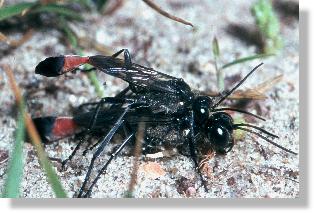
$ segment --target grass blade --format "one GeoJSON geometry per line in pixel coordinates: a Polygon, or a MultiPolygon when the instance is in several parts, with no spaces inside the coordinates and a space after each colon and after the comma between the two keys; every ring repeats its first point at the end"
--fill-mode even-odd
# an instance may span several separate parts
{"type": "MultiPolygon", "coordinates": [[[[52,166],[46,155],[46,154],[42,146],[42,143],[40,138],[29,114],[25,112],[27,111],[23,108],[22,113],[28,133],[36,150],[39,161],[46,174],[48,181],[50,184],[57,198],[63,198],[67,197],[67,196],[59,180],[57,175],[52,167],[52,166]]],[[[4,70],[6,73],[9,79],[9,81],[11,88],[14,93],[16,100],[17,104],[20,105],[23,103],[23,99],[21,95],[20,89],[16,83],[15,79],[11,70],[8,66],[3,66],[4,70]]]]}
{"type": "Polygon", "coordinates": [[[136,137],[136,140],[134,150],[134,158],[133,167],[131,175],[131,179],[129,185],[128,191],[126,193],[125,197],[128,198],[134,198],[133,194],[137,181],[138,177],[139,163],[142,152],[142,141],[144,137],[144,135],[145,123],[141,122],[139,125],[137,133],[135,139],[136,137]]]}
{"type": "Polygon", "coordinates": [[[60,16],[58,20],[59,22],[58,27],[59,25],[59,28],[63,31],[65,36],[72,47],[76,48],[78,44],[77,36],[76,35],[71,29],[63,16],[60,16]]]}
{"type": "Polygon", "coordinates": [[[260,33],[263,37],[263,41],[264,45],[263,50],[264,53],[275,53],[279,51],[282,47],[283,45],[283,40],[280,34],[280,23],[278,18],[274,11],[272,4],[272,1],[268,0],[259,0],[253,5],[252,10],[252,12],[255,18],[256,23],[260,33]]]}
{"type": "MultiPolygon", "coordinates": [[[[61,28],[64,32],[68,40],[71,45],[76,51],[79,55],[83,55],[83,53],[80,49],[78,45],[78,39],[76,35],[70,28],[67,23],[62,16],[59,20],[60,20],[60,24],[59,24],[61,28]]],[[[91,83],[94,87],[97,94],[100,98],[104,97],[104,90],[102,85],[98,79],[96,73],[93,71],[87,73],[88,77],[91,83]]],[[[87,65],[83,65],[85,69],[89,69],[91,67],[87,65]]]]}
{"type": "Polygon", "coordinates": [[[186,25],[191,25],[189,26],[194,27],[193,24],[181,18],[175,16],[165,11],[160,7],[156,4],[150,0],[143,0],[143,2],[144,2],[150,7],[162,15],[170,19],[175,21],[186,25]]]}
{"type": "Polygon", "coordinates": [[[65,16],[65,17],[81,21],[83,20],[82,16],[76,11],[73,10],[63,5],[52,4],[48,4],[46,5],[42,5],[37,7],[33,10],[31,11],[34,13],[47,12],[56,13],[56,14],[65,16]]]}
{"type": "Polygon", "coordinates": [[[221,68],[220,70],[218,67],[218,61],[220,56],[220,52],[218,40],[215,36],[212,42],[212,52],[214,56],[214,61],[216,73],[217,81],[217,87],[219,91],[223,91],[225,90],[224,79],[224,73],[221,68]]]}
{"type": "Polygon", "coordinates": [[[24,11],[30,8],[35,5],[37,4],[35,3],[27,3],[23,2],[25,3],[20,3],[13,5],[8,6],[1,8],[0,9],[0,21],[23,13],[23,11],[24,11]]]}
{"type": "Polygon", "coordinates": [[[98,97],[102,98],[103,96],[104,98],[104,90],[102,85],[98,79],[96,74],[95,71],[90,71],[92,72],[88,72],[88,77],[91,82],[91,83],[94,87],[98,97]]]}
{"type": "Polygon", "coordinates": [[[216,37],[215,36],[212,42],[212,49],[214,57],[217,58],[220,56],[220,51],[218,41],[216,37]]]}
{"type": "Polygon", "coordinates": [[[95,1],[96,6],[98,11],[102,11],[104,9],[108,2],[108,0],[99,0],[95,1]]]}
{"type": "Polygon", "coordinates": [[[19,106],[19,108],[23,108],[23,109],[20,109],[17,125],[16,136],[15,142],[9,163],[7,173],[7,175],[4,187],[4,192],[1,197],[10,198],[19,198],[20,196],[20,187],[23,175],[24,162],[23,157],[23,147],[25,131],[25,127],[23,114],[24,104],[22,102],[19,106]]]}
{"type": "Polygon", "coordinates": [[[231,62],[224,65],[221,69],[224,69],[231,66],[241,63],[257,59],[261,58],[270,57],[268,56],[272,56],[275,54],[258,54],[256,55],[250,56],[238,59],[235,60],[231,62]]]}

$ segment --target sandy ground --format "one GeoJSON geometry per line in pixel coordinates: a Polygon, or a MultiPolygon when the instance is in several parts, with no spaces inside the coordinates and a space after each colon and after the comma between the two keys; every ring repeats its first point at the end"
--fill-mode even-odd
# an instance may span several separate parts
{"type": "MultiPolygon", "coordinates": [[[[214,36],[218,38],[222,56],[221,63],[227,63],[237,58],[255,54],[258,50],[252,41],[235,36],[230,31],[235,25],[254,30],[254,20],[250,12],[251,2],[244,0],[230,1],[224,0],[212,2],[199,0],[187,0],[183,1],[160,1],[160,5],[169,11],[174,11],[177,16],[185,18],[195,25],[194,29],[164,18],[140,2],[127,1],[114,15],[101,17],[90,13],[83,14],[87,22],[75,24],[80,33],[116,50],[128,48],[136,62],[184,79],[193,88],[202,91],[216,90],[213,56],[211,50],[211,42],[214,36]],[[193,66],[196,71],[191,71],[193,66]]],[[[134,197],[182,197],[235,198],[239,197],[260,198],[294,198],[299,196],[299,157],[285,152],[267,143],[261,139],[248,134],[243,140],[237,141],[232,151],[225,156],[216,156],[208,161],[208,194],[201,186],[199,177],[194,169],[193,162],[187,157],[179,155],[154,159],[143,158],[141,162],[142,166],[149,162],[157,162],[166,173],[154,180],[141,168],[134,192],[134,197]]],[[[93,88],[84,74],[50,79],[34,75],[34,68],[38,62],[48,56],[74,53],[60,42],[62,35],[53,29],[36,31],[30,40],[8,54],[1,56],[0,64],[8,64],[13,68],[16,78],[27,97],[27,101],[31,115],[71,115],[71,109],[83,102],[97,98],[93,88]],[[36,92],[30,94],[30,90],[35,88],[36,92]]],[[[266,64],[246,82],[243,88],[251,88],[275,75],[284,74],[284,79],[267,93],[268,100],[250,103],[246,109],[252,112],[262,114],[268,121],[256,124],[279,135],[277,143],[296,152],[299,150],[299,24],[297,18],[281,13],[281,31],[284,41],[284,48],[279,55],[262,60],[266,64]]],[[[6,77],[0,72],[0,141],[0,153],[1,157],[0,172],[0,188],[3,187],[7,163],[6,159],[14,141],[14,131],[16,127],[13,108],[14,100],[8,86],[6,77]]],[[[134,156],[123,155],[117,157],[111,164],[106,175],[102,176],[92,193],[92,197],[124,197],[129,185],[134,156]]],[[[22,193],[22,197],[54,197],[53,193],[38,163],[34,150],[30,144],[25,144],[25,166],[22,193]]],[[[60,171],[60,163],[53,162],[64,186],[70,196],[77,192],[85,175],[91,154],[84,157],[76,156],[64,171],[60,171]]],[[[75,145],[75,140],[63,140],[45,147],[49,156],[63,159],[67,157],[75,145]]],[[[125,83],[99,73],[99,78],[106,82],[105,91],[106,96],[111,96],[125,87],[125,83]]],[[[226,70],[226,78],[244,74],[261,61],[256,61],[234,66],[226,70]]],[[[105,154],[96,165],[101,166],[109,156],[105,154]]],[[[94,49],[85,50],[85,54],[98,54],[94,49]]],[[[12,38],[18,38],[22,34],[12,33],[12,38]]],[[[0,50],[7,47],[0,44],[0,50]]]]}

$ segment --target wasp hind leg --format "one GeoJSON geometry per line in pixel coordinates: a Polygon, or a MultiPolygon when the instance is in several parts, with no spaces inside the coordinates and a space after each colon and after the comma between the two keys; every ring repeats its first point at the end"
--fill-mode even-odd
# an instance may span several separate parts
{"type": "Polygon", "coordinates": [[[71,160],[74,156],[85,140],[85,136],[89,134],[92,130],[96,122],[96,120],[100,110],[100,108],[103,104],[104,102],[103,98],[97,105],[93,113],[93,115],[90,120],[89,125],[87,129],[81,133],[80,137],[79,142],[73,151],[68,158],[63,161],[62,162],[62,168],[63,170],[67,162],[71,160]]]}
{"type": "Polygon", "coordinates": [[[131,56],[128,50],[129,49],[122,49],[112,55],[112,57],[116,58],[117,57],[123,52],[124,52],[124,65],[126,69],[130,69],[132,67],[132,63],[131,56]]]}
{"type": "MultiPolygon", "coordinates": [[[[106,146],[111,140],[117,131],[123,124],[125,122],[124,117],[131,107],[131,105],[129,105],[124,111],[121,115],[117,120],[115,124],[105,137],[100,140],[100,142],[96,142],[100,145],[97,148],[97,149],[93,155],[86,175],[83,183],[79,191],[78,197],[86,197],[87,194],[83,195],[85,188],[90,179],[91,173],[94,167],[95,160],[102,154],[106,146]]],[[[91,190],[91,187],[93,187],[95,183],[95,179],[92,184],[89,188],[89,191],[91,190]]],[[[90,192],[88,192],[89,195],[90,192]]],[[[97,177],[97,179],[96,182],[98,179],[97,177]]]]}
{"type": "Polygon", "coordinates": [[[91,196],[90,195],[94,186],[97,182],[102,174],[104,174],[107,169],[107,168],[110,163],[123,149],[130,140],[134,137],[134,133],[131,133],[119,146],[110,156],[110,157],[106,163],[99,171],[96,177],[92,182],[85,194],[81,197],[87,198],[91,196]]]}

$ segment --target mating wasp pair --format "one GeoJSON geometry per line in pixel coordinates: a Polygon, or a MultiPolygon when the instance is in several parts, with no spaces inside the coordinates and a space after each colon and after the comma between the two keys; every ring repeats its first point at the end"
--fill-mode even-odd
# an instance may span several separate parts
{"type": "Polygon", "coordinates": [[[283,150],[292,154],[296,153],[272,141],[279,137],[258,126],[247,123],[235,123],[231,116],[224,111],[233,111],[246,114],[260,120],[266,120],[259,116],[243,110],[229,107],[221,107],[222,103],[237,90],[240,85],[260,67],[262,63],[258,65],[252,70],[230,90],[217,97],[202,95],[200,91],[193,91],[183,79],[171,76],[132,62],[128,49],[123,49],[111,56],[96,55],[87,57],[75,56],[67,56],[49,57],[37,65],[35,72],[48,77],[56,77],[65,73],[78,69],[80,65],[85,64],[92,65],[94,69],[123,80],[129,85],[114,97],[105,97],[96,102],[83,104],[79,107],[82,111],[72,117],[41,117],[33,119],[43,141],[53,141],[79,132],[83,136],[69,158],[64,161],[63,165],[72,158],[84,141],[84,135],[96,133],[102,137],[91,147],[94,151],[83,183],[77,197],[89,197],[94,186],[102,174],[106,172],[108,166],[115,156],[119,154],[127,144],[134,144],[139,126],[143,122],[145,127],[142,144],[142,148],[145,153],[155,151],[162,147],[180,148],[186,151],[193,161],[202,181],[203,186],[207,189],[205,180],[200,170],[200,157],[211,150],[223,155],[231,151],[234,145],[233,131],[239,129],[255,135],[283,150]],[[95,178],[91,180],[91,173],[94,168],[95,161],[100,156],[116,134],[122,135],[122,143],[114,150],[109,159],[102,167],[95,178]],[[117,58],[123,53],[124,59],[117,58]]]}

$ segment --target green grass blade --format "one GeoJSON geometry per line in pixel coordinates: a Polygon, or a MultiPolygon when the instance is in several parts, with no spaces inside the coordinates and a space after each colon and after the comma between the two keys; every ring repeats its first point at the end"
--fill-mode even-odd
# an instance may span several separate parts
{"type": "Polygon", "coordinates": [[[264,53],[275,53],[279,51],[282,47],[283,45],[283,40],[280,34],[280,23],[279,19],[274,10],[272,5],[272,1],[268,0],[259,0],[253,5],[252,10],[252,14],[254,15],[257,27],[259,28],[259,31],[263,37],[264,41],[264,45],[263,50],[264,53]]]}
{"type": "Polygon", "coordinates": [[[76,11],[73,10],[63,5],[51,4],[46,4],[48,5],[43,5],[36,7],[37,8],[31,11],[34,13],[47,12],[56,13],[56,14],[65,16],[65,17],[81,21],[83,20],[82,16],[76,11]]]}
{"type": "Polygon", "coordinates": [[[20,188],[23,175],[24,162],[23,157],[23,147],[25,131],[25,126],[24,122],[23,111],[20,110],[18,118],[17,126],[15,143],[11,155],[7,172],[7,176],[4,187],[4,192],[2,196],[2,197],[9,198],[16,198],[20,197],[20,188]]]}
{"type": "Polygon", "coordinates": [[[97,0],[96,3],[97,9],[98,11],[102,11],[105,7],[108,2],[108,0],[97,0]]]}
{"type": "MultiPolygon", "coordinates": [[[[246,135],[247,132],[244,131],[239,129],[236,129],[235,131],[234,129],[233,138],[235,141],[239,141],[243,140],[246,135]]],[[[245,121],[243,117],[244,116],[238,116],[234,118],[234,123],[238,124],[241,123],[245,123],[245,121]]]]}
{"type": "Polygon", "coordinates": [[[253,60],[261,58],[270,57],[268,56],[272,56],[275,54],[259,54],[251,56],[250,56],[238,59],[235,60],[231,62],[224,65],[221,69],[224,69],[231,66],[242,63],[253,60]]]}
{"type": "Polygon", "coordinates": [[[224,91],[225,86],[224,83],[224,73],[221,68],[220,70],[218,67],[218,61],[220,57],[220,50],[218,40],[215,36],[212,42],[212,52],[214,56],[214,63],[216,72],[217,82],[217,87],[219,91],[224,91]]]}
{"type": "MultiPolygon", "coordinates": [[[[28,134],[31,139],[37,153],[38,158],[40,164],[44,170],[46,174],[46,176],[57,198],[63,198],[67,197],[67,196],[60,182],[56,173],[52,167],[52,166],[43,148],[41,140],[34,125],[30,116],[29,115],[26,111],[24,107],[22,107],[24,102],[19,88],[16,82],[13,74],[10,68],[7,65],[3,66],[3,67],[8,77],[9,82],[12,90],[15,96],[17,104],[18,104],[22,115],[24,119],[26,128],[27,128],[28,134]]],[[[8,176],[8,178],[13,178],[10,176],[8,176]]]]}
{"type": "Polygon", "coordinates": [[[59,19],[59,28],[63,31],[65,36],[70,44],[73,48],[77,48],[78,44],[78,40],[76,35],[71,29],[63,16],[62,15],[59,19]]]}
{"type": "Polygon", "coordinates": [[[97,94],[97,96],[102,98],[103,96],[104,98],[104,90],[102,85],[98,79],[96,73],[93,71],[92,71],[88,73],[89,81],[90,79],[91,83],[95,88],[95,90],[97,94]]]}
{"type": "Polygon", "coordinates": [[[220,51],[218,41],[216,37],[215,36],[212,42],[212,51],[215,58],[218,58],[220,55],[220,51]]]}
{"type": "Polygon", "coordinates": [[[77,3],[82,6],[90,10],[94,7],[92,7],[93,1],[94,0],[74,0],[71,2],[75,3],[73,2],[77,3]]]}
{"type": "Polygon", "coordinates": [[[0,21],[11,17],[14,16],[21,14],[24,10],[28,9],[37,4],[35,3],[19,3],[17,4],[8,6],[1,8],[0,9],[0,21]]]}
{"type": "MultiPolygon", "coordinates": [[[[83,54],[82,50],[78,47],[78,41],[77,37],[70,28],[67,24],[65,20],[62,18],[60,18],[60,26],[64,32],[66,37],[70,43],[73,48],[76,49],[77,54],[82,55],[84,55],[83,54]]],[[[88,77],[91,83],[94,87],[98,97],[104,97],[104,90],[102,85],[98,79],[96,73],[93,71],[87,73],[88,77]]],[[[88,65],[84,65],[84,69],[88,69],[92,67],[88,65]]]]}
{"type": "Polygon", "coordinates": [[[44,151],[42,147],[41,148],[37,148],[37,152],[40,163],[46,173],[47,178],[53,190],[56,197],[59,198],[67,198],[67,195],[61,184],[57,175],[44,151]]]}

